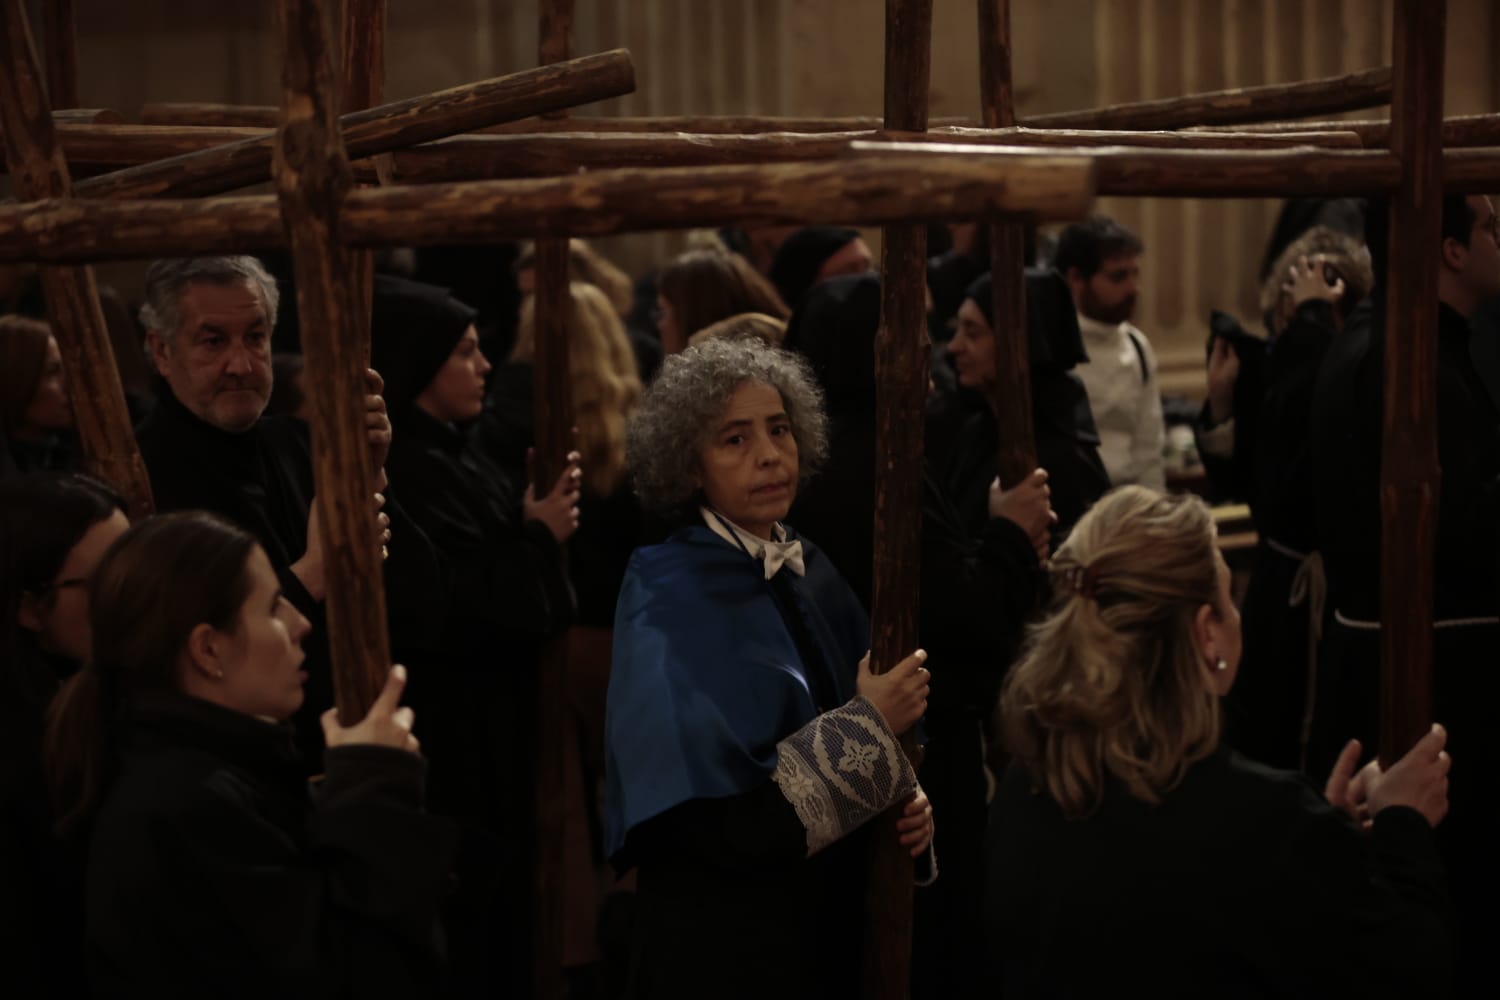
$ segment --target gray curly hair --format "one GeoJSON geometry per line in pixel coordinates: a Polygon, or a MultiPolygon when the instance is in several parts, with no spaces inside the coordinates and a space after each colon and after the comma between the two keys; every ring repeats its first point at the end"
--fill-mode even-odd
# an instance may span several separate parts
{"type": "Polygon", "coordinates": [[[247,255],[160,259],[152,262],[146,271],[144,292],[146,301],[141,307],[139,317],[143,326],[171,338],[180,331],[180,297],[189,284],[196,282],[224,285],[244,284],[261,302],[268,327],[274,329],[279,305],[279,291],[276,281],[256,258],[247,255]]]}
{"type": "Polygon", "coordinates": [[[828,431],[821,390],[802,357],[753,339],[712,339],[667,358],[656,380],[646,389],[639,408],[627,427],[626,458],[634,477],[636,491],[645,507],[668,518],[686,518],[700,501],[701,491],[696,481],[699,451],[713,433],[735,390],[749,382],[763,383],[779,391],[799,453],[799,486],[807,482],[827,458],[828,431]]]}

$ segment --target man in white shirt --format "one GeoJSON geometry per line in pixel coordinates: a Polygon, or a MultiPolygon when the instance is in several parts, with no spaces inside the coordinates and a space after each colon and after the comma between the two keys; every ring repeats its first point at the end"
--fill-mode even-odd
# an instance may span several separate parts
{"type": "Polygon", "coordinates": [[[1114,486],[1135,483],[1158,488],[1165,487],[1163,414],[1155,358],[1146,336],[1129,322],[1136,302],[1142,241],[1136,235],[1110,218],[1095,215],[1085,222],[1069,226],[1061,235],[1053,264],[1071,286],[1088,360],[1074,369],[1085,386],[1101,441],[1100,456],[1114,486]]]}

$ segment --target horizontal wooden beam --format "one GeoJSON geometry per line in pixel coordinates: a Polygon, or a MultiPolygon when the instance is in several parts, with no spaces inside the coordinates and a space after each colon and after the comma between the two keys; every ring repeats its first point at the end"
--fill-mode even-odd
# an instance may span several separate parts
{"type": "Polygon", "coordinates": [[[1443,163],[1443,182],[1445,193],[1488,194],[1500,191],[1500,146],[1463,148],[1445,151],[1443,163]]]}
{"type": "MultiPolygon", "coordinates": [[[[1211,134],[1227,128],[1242,133],[1275,134],[1331,128],[1355,132],[1367,148],[1389,148],[1391,125],[1389,119],[1367,119],[1363,120],[1339,120],[1312,122],[1278,122],[1229,126],[1208,126],[1192,130],[1192,134],[1211,134]]],[[[1443,120],[1441,133],[1444,147],[1453,148],[1500,145],[1500,113],[1448,117],[1443,120]]]]}
{"type": "MultiPolygon", "coordinates": [[[[578,170],[623,167],[728,165],[820,159],[842,153],[851,141],[881,139],[935,143],[1040,146],[1118,145],[1185,149],[1264,149],[1311,145],[1330,148],[1360,148],[1360,138],[1352,132],[1245,134],[1222,132],[1120,132],[1116,131],[946,128],[927,133],[886,133],[870,131],[823,133],[703,134],[628,133],[559,133],[458,136],[394,152],[395,180],[416,182],[558,175],[578,170]]],[[[252,128],[103,125],[59,127],[59,140],[71,167],[84,170],[115,169],[257,138],[268,132],[252,128]]]]}
{"type": "Polygon", "coordinates": [[[273,105],[240,105],[198,102],[174,102],[170,103],[149,103],[143,106],[140,117],[142,123],[148,125],[171,126],[254,127],[275,128],[280,121],[281,108],[273,105]]]}
{"type": "MultiPolygon", "coordinates": [[[[341,116],[339,124],[351,160],[475,129],[492,123],[560,107],[569,107],[631,93],[635,86],[633,65],[628,51],[614,50],[383,105],[341,116]]],[[[270,176],[272,140],[268,134],[94,177],[75,185],[76,196],[94,198],[184,197],[217,194],[266,181],[270,176]]]]}
{"type": "MultiPolygon", "coordinates": [[[[1089,157],[1097,164],[1097,195],[1106,196],[1197,198],[1365,195],[1393,190],[1401,175],[1400,163],[1388,152],[1369,150],[1323,150],[1307,148],[1279,150],[1185,150],[1102,147],[1072,151],[1089,157]]],[[[933,155],[934,146],[916,143],[854,142],[851,148],[858,152],[933,155]]],[[[1006,150],[981,145],[946,146],[941,155],[974,155],[979,159],[1008,154],[1006,150]]]]}
{"type": "MultiPolygon", "coordinates": [[[[978,157],[940,152],[856,154],[828,162],[703,168],[622,169],[544,179],[396,186],[352,191],[345,201],[339,227],[355,246],[432,245],[564,234],[588,236],[739,223],[778,224],[880,223],[1016,215],[1045,221],[1081,218],[1093,202],[1094,168],[1089,156],[1017,150],[1007,155],[978,157]]],[[[55,200],[0,207],[0,261],[30,260],[76,262],[198,253],[255,252],[285,245],[280,213],[274,196],[254,195],[208,199],[55,200]]]]}
{"type": "Polygon", "coordinates": [[[1344,112],[1389,104],[1392,88],[1392,72],[1388,66],[1337,76],[1293,83],[1238,88],[1075,111],[1028,117],[1023,124],[1035,127],[1093,129],[1175,129],[1198,125],[1230,125],[1344,112]]]}

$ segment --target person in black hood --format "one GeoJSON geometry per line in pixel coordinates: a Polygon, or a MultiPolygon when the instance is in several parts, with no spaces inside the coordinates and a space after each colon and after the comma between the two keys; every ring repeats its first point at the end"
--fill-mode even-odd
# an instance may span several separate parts
{"type": "MultiPolygon", "coordinates": [[[[327,589],[318,521],[313,512],[314,481],[308,425],[291,417],[264,418],[272,385],[271,340],[280,298],[276,282],[253,257],[202,257],[156,261],[147,270],[142,315],[153,360],[162,379],[158,405],[136,431],[158,512],[199,509],[215,512],[254,534],[275,567],[290,601],[315,625],[307,643],[308,705],[323,705],[333,700],[323,603],[327,589]]],[[[418,659],[434,640],[441,614],[437,562],[429,541],[404,512],[388,487],[381,488],[386,511],[372,517],[371,531],[381,533],[389,554],[384,573],[392,651],[401,659],[418,659]]],[[[374,468],[383,469],[391,433],[378,374],[368,372],[367,421],[374,468]]],[[[316,770],[322,734],[316,715],[303,711],[294,721],[308,765],[316,770]]]]}
{"type": "Polygon", "coordinates": [[[524,994],[529,961],[537,668],[542,642],[570,624],[574,604],[560,548],[576,527],[579,473],[575,455],[548,498],[516,497],[499,471],[468,445],[468,427],[482,412],[489,363],[479,346],[473,311],[440,288],[386,276],[376,278],[372,312],[372,361],[390,373],[386,388],[395,435],[389,461],[393,478],[409,484],[408,510],[436,547],[448,581],[444,595],[448,613],[436,661],[413,667],[412,703],[429,722],[425,749],[432,765],[430,804],[434,811],[460,820],[463,832],[458,869],[460,884],[448,911],[453,996],[524,994]]]}
{"type": "Polygon", "coordinates": [[[121,497],[105,485],[82,476],[35,473],[0,483],[0,742],[0,925],[8,929],[0,938],[0,959],[15,995],[85,995],[81,966],[83,925],[82,844],[55,838],[43,772],[43,735],[46,712],[64,680],[76,672],[89,656],[88,581],[108,546],[128,528],[121,497]]]}
{"type": "Polygon", "coordinates": [[[380,695],[360,722],[342,727],[332,707],[323,712],[327,773],[312,794],[286,721],[304,701],[301,642],[311,626],[288,601],[269,559],[252,535],[209,513],[189,512],[150,517],[115,540],[90,581],[91,656],[60,692],[48,726],[46,757],[63,828],[90,826],[85,936],[90,987],[97,997],[423,995],[437,976],[442,955],[436,911],[446,889],[452,838],[447,824],[421,813],[424,763],[417,751],[412,710],[398,707],[405,670],[393,666],[380,695]]]}
{"type": "MultiPolygon", "coordinates": [[[[1047,471],[1052,505],[1058,517],[1050,542],[1054,550],[1084,511],[1110,487],[1098,450],[1099,441],[1086,391],[1071,369],[1086,358],[1069,289],[1064,279],[1052,269],[1027,270],[1026,292],[1033,423],[1039,465],[1047,471]]],[[[929,422],[929,449],[943,482],[971,534],[977,535],[986,521],[988,493],[994,477],[999,434],[986,395],[995,378],[991,278],[986,274],[971,284],[959,309],[959,323],[948,350],[958,372],[959,393],[934,401],[934,419],[929,422]]]]}
{"type": "MultiPolygon", "coordinates": [[[[1042,474],[1013,490],[993,493],[980,539],[975,542],[933,476],[924,473],[919,642],[928,652],[932,681],[925,726],[928,739],[920,776],[940,820],[941,876],[933,886],[917,891],[915,997],[958,997],[977,980],[980,945],[983,829],[986,815],[986,784],[981,731],[1010,662],[1015,658],[1026,619],[1037,605],[1041,580],[1036,540],[1045,537],[1052,518],[1042,474]]],[[[830,429],[828,466],[796,500],[790,518],[829,555],[867,610],[870,606],[875,477],[875,341],[880,315],[880,278],[875,275],[835,277],[812,290],[792,318],[784,345],[807,358],[825,393],[830,429]]]]}
{"type": "Polygon", "coordinates": [[[873,256],[856,229],[822,226],[802,228],[790,235],[777,250],[768,275],[786,306],[795,310],[804,296],[817,284],[835,276],[870,272],[873,256]]]}

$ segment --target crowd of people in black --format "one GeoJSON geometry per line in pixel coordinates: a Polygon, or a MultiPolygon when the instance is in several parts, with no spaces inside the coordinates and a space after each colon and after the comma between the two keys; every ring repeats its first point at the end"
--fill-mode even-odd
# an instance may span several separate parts
{"type": "Polygon", "coordinates": [[[1436,709],[1441,724],[1397,762],[1370,760],[1379,724],[1381,378],[1384,341],[1405,331],[1383,308],[1386,206],[1348,201],[1287,203],[1265,261],[1264,334],[1217,313],[1207,327],[1206,398],[1193,426],[1211,500],[1249,502],[1259,539],[1248,592],[1238,607],[1205,500],[1161,489],[1162,407],[1149,340],[1130,323],[1143,243],[1102,217],[1030,246],[1026,331],[996,330],[983,226],[933,227],[929,282],[930,385],[921,496],[918,648],[887,673],[871,673],[880,281],[859,231],[826,227],[700,233],[691,249],[635,282],[583,241],[572,241],[566,315],[576,445],[555,481],[534,481],[534,259],[525,247],[451,248],[383,255],[375,282],[365,412],[376,482],[368,528],[382,551],[392,657],[385,688],[363,721],[344,726],[334,714],[324,601],[339,582],[324,563],[288,261],[235,256],[158,260],[112,328],[158,513],[131,525],[119,494],[84,471],[59,350],[32,275],[11,268],[0,329],[0,859],[4,970],[17,995],[530,996],[538,744],[565,743],[565,963],[572,997],[858,996],[870,838],[893,835],[914,859],[914,998],[1093,996],[1119,989],[1162,996],[1484,995],[1500,871],[1485,722],[1495,683],[1479,663],[1500,627],[1500,353],[1490,300],[1500,300],[1500,223],[1488,198],[1444,200],[1440,295],[1436,709]],[[1017,483],[996,478],[995,339],[1026,336],[1038,468],[1017,483]],[[545,648],[566,643],[566,731],[542,732],[536,710],[545,648]],[[899,748],[909,730],[925,748],[916,765],[899,748]],[[866,821],[896,806],[896,833],[866,821]]]}

